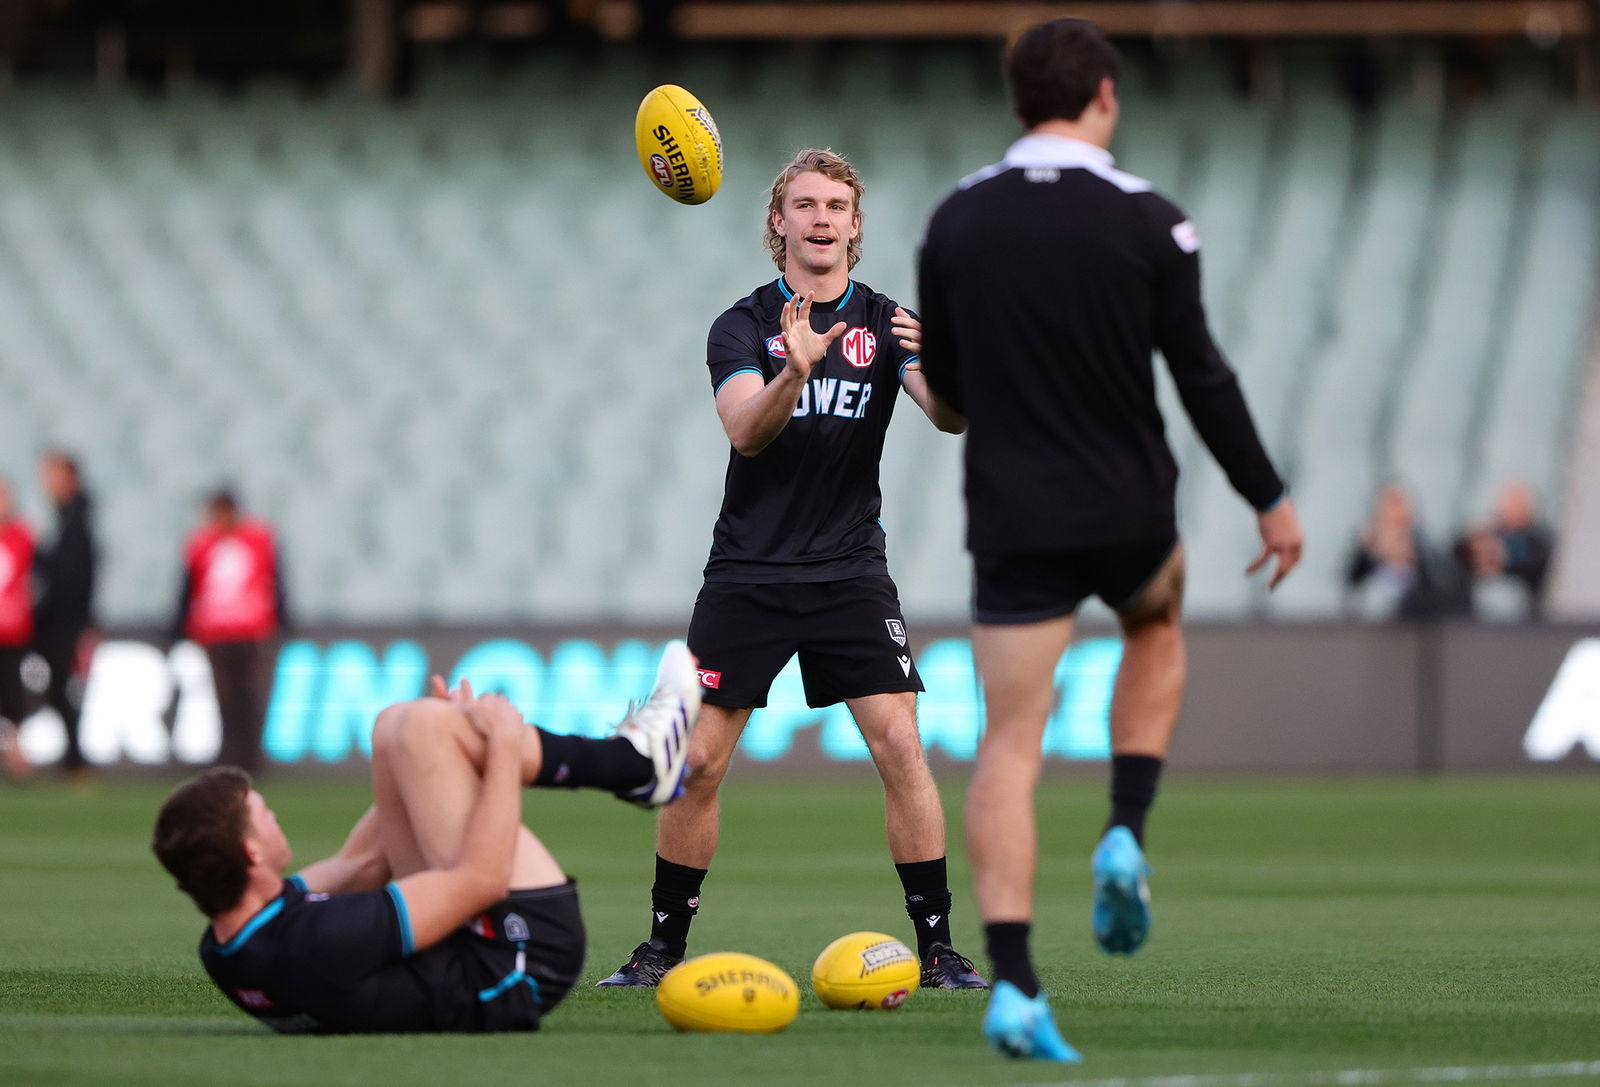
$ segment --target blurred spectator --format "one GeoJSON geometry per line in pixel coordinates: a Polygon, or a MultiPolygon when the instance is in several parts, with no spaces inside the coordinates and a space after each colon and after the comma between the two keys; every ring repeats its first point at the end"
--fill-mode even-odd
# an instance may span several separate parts
{"type": "Polygon", "coordinates": [[[59,449],[46,453],[41,466],[43,485],[56,510],[56,531],[52,544],[39,552],[35,566],[43,586],[35,607],[35,648],[50,669],[45,701],[60,715],[66,732],[66,747],[61,766],[67,774],[80,774],[86,767],[79,743],[78,728],[83,687],[92,645],[93,602],[97,556],[90,524],[90,501],[83,489],[79,467],[74,457],[59,449]]]}
{"type": "Polygon", "coordinates": [[[184,553],[185,575],[172,630],[173,641],[186,637],[203,646],[209,659],[221,718],[222,741],[218,762],[256,772],[261,762],[261,741],[269,684],[269,645],[286,625],[284,596],[275,540],[270,527],[262,520],[241,518],[234,494],[224,489],[211,496],[205,504],[205,521],[189,536],[184,553]]]}
{"type": "Polygon", "coordinates": [[[1456,561],[1471,580],[1474,612],[1487,617],[1504,618],[1537,618],[1542,612],[1542,589],[1549,567],[1553,544],[1553,531],[1538,519],[1532,489],[1518,482],[1505,485],[1498,495],[1492,521],[1471,527],[1455,544],[1456,561]]]}
{"type": "Polygon", "coordinates": [[[27,764],[18,744],[18,727],[27,715],[28,697],[21,673],[22,662],[33,637],[32,574],[35,546],[33,533],[16,512],[10,481],[0,478],[0,760],[8,774],[19,776],[26,772],[27,764]]]}
{"type": "Polygon", "coordinates": [[[1455,579],[1430,550],[1417,523],[1415,504],[1408,490],[1392,482],[1379,491],[1371,521],[1352,549],[1345,580],[1353,600],[1352,610],[1369,618],[1419,618],[1443,614],[1459,606],[1460,596],[1455,579]]]}

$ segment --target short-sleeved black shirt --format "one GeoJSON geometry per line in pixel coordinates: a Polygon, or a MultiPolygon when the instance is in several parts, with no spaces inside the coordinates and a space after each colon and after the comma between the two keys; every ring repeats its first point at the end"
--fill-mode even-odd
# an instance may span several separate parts
{"type": "MultiPolygon", "coordinates": [[[[829,581],[887,572],[878,467],[904,367],[915,360],[890,329],[898,303],[853,280],[841,299],[813,302],[811,323],[821,333],[842,320],[848,327],[814,369],[791,418],[773,442],[752,458],[730,450],[723,503],[705,572],[706,581],[754,583],[829,581]]],[[[720,315],[708,337],[707,362],[714,391],[739,372],[752,372],[771,382],[785,366],[780,313],[792,291],[782,278],[763,286],[720,315]]]]}
{"type": "Polygon", "coordinates": [[[211,979],[235,1005],[280,1033],[344,1033],[537,1029],[538,1013],[528,999],[480,1001],[475,998],[480,979],[473,977],[470,958],[457,943],[477,939],[465,928],[424,951],[413,951],[409,918],[402,893],[393,883],[378,891],[332,895],[308,893],[297,878],[284,881],[282,892],[226,943],[217,942],[208,926],[200,944],[200,957],[211,979]]]}
{"type": "Polygon", "coordinates": [[[1263,448],[1234,373],[1211,338],[1201,298],[1198,235],[1183,213],[1141,179],[1114,169],[1109,153],[1077,140],[1030,135],[1014,144],[1003,162],[972,176],[934,212],[921,250],[919,275],[924,328],[922,370],[930,386],[969,420],[965,454],[969,549],[980,554],[1031,553],[1169,538],[1176,530],[1174,504],[1177,470],[1157,403],[1151,352],[1160,348],[1194,426],[1238,492],[1258,511],[1272,506],[1285,489],[1263,448]]]}

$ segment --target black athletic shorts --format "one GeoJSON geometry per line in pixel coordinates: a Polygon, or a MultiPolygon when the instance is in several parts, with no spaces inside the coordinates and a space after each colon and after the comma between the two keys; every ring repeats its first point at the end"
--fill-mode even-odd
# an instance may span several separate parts
{"type": "Polygon", "coordinates": [[[1094,594],[1115,611],[1122,611],[1136,603],[1178,544],[1176,536],[1160,540],[1034,554],[974,555],[973,615],[977,622],[987,624],[1019,624],[1044,621],[1073,614],[1085,599],[1094,594]]]}
{"type": "Polygon", "coordinates": [[[517,890],[437,946],[411,960],[432,993],[437,1019],[448,1030],[483,1032],[538,1029],[539,1020],[566,996],[582,973],[587,939],[578,901],[576,881],[569,879],[563,886],[517,890]],[[445,948],[446,954],[430,953],[445,948]]]}
{"type": "Polygon", "coordinates": [[[731,709],[765,707],[770,685],[792,656],[798,653],[807,704],[815,709],[847,699],[885,693],[922,691],[924,687],[914,663],[895,584],[888,575],[870,575],[829,582],[757,584],[706,582],[697,598],[686,641],[699,662],[704,702],[731,709]]]}

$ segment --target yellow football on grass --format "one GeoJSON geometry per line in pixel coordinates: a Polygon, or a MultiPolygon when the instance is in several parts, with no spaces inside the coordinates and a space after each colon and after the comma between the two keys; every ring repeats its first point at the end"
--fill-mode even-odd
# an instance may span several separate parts
{"type": "Polygon", "coordinates": [[[918,989],[921,963],[909,947],[891,936],[874,932],[855,932],[833,941],[819,955],[812,969],[812,985],[820,1001],[830,1008],[894,1010],[918,989]]]}
{"type": "Polygon", "coordinates": [[[770,962],[751,955],[734,952],[718,952],[689,959],[670,970],[659,982],[656,993],[658,1008],[666,1021],[680,1031],[770,1033],[782,1030],[796,1018],[799,1008],[798,986],[788,974],[770,962]]]}
{"type": "Polygon", "coordinates": [[[710,199],[720,186],[723,170],[722,145],[718,129],[709,112],[694,95],[679,86],[668,84],[652,89],[641,102],[636,118],[636,144],[640,162],[646,174],[659,189],[677,202],[687,205],[698,205],[710,199]]]}

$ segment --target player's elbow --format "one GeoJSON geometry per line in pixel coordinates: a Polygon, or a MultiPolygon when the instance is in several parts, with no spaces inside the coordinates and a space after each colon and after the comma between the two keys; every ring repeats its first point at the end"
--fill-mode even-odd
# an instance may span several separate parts
{"type": "Polygon", "coordinates": [[[743,433],[730,434],[730,440],[736,452],[743,457],[750,458],[760,454],[770,443],[771,439],[761,436],[743,433]]]}
{"type": "Polygon", "coordinates": [[[953,412],[945,412],[935,419],[934,423],[937,429],[947,434],[958,435],[964,434],[968,426],[965,417],[953,412]]]}

